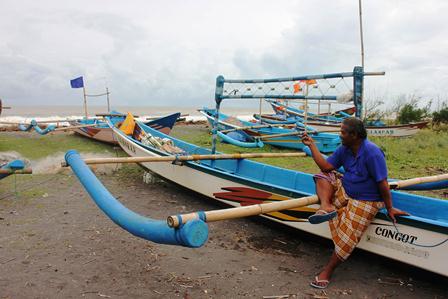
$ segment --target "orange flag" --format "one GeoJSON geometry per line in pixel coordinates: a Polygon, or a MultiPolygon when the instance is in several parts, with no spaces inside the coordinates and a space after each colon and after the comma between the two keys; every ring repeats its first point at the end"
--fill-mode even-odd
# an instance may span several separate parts
{"type": "Polygon", "coordinates": [[[134,118],[132,114],[128,112],[127,115],[126,119],[124,121],[121,125],[119,129],[125,133],[125,134],[129,135],[133,134],[134,130],[135,124],[134,118]]]}
{"type": "Polygon", "coordinates": [[[300,85],[300,83],[296,83],[293,85],[294,89],[294,93],[298,93],[298,92],[302,91],[302,89],[300,85]]]}

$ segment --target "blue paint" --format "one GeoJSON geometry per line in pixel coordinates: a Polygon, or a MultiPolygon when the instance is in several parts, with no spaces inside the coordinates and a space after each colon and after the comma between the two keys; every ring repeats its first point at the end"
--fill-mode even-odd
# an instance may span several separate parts
{"type": "Polygon", "coordinates": [[[112,196],[112,194],[107,190],[84,162],[75,150],[71,150],[66,153],[65,158],[68,165],[70,165],[73,171],[81,183],[100,209],[115,223],[130,233],[138,237],[157,243],[163,244],[178,245],[195,248],[202,246],[206,241],[208,237],[208,227],[206,223],[201,220],[194,220],[176,229],[171,228],[167,225],[166,221],[156,220],[142,216],[128,209],[112,196]]]}
{"type": "Polygon", "coordinates": [[[223,133],[218,131],[218,136],[224,141],[230,144],[241,147],[248,148],[260,148],[264,146],[263,142],[260,140],[256,139],[252,142],[245,142],[237,140],[223,133]]]}
{"type": "Polygon", "coordinates": [[[21,131],[31,131],[31,129],[33,129],[38,133],[41,135],[44,135],[54,130],[57,127],[54,125],[49,125],[44,129],[40,128],[40,127],[36,121],[36,120],[33,119],[30,124],[27,125],[19,124],[19,126],[18,126],[21,131]]]}
{"type": "MultiPolygon", "coordinates": [[[[313,138],[316,142],[316,144],[320,151],[326,153],[333,152],[341,143],[339,136],[337,134],[325,133],[314,133],[313,138]]],[[[269,139],[263,139],[263,143],[279,147],[302,150],[304,145],[301,141],[301,136],[293,135],[288,136],[276,137],[269,139]]],[[[219,129],[233,129],[233,127],[224,123],[230,116],[220,113],[217,127],[214,124],[217,114],[215,109],[204,108],[200,110],[207,118],[210,124],[219,129]]],[[[287,133],[297,133],[298,131],[294,129],[287,129],[275,127],[268,127],[266,128],[256,128],[244,130],[248,135],[253,137],[250,132],[254,132],[254,134],[264,136],[287,133]]],[[[241,126],[247,127],[254,126],[254,124],[246,121],[240,120],[241,126]]],[[[232,142],[228,142],[238,146],[237,142],[232,142]]],[[[225,138],[224,134],[221,134],[220,137],[225,138]]]]}
{"type": "MultiPolygon", "coordinates": [[[[20,160],[14,160],[2,166],[0,166],[1,169],[7,169],[16,170],[20,170],[25,168],[25,164],[24,161],[20,160]]],[[[7,177],[11,175],[12,174],[0,174],[0,180],[7,177]]]]}
{"type": "MultiPolygon", "coordinates": [[[[231,159],[229,160],[216,160],[213,165],[210,160],[204,160],[193,162],[187,162],[181,167],[189,167],[193,173],[197,171],[219,177],[233,182],[265,191],[296,198],[315,194],[315,186],[312,174],[281,168],[247,159],[231,159]]],[[[392,195],[392,199],[395,207],[409,212],[412,216],[400,217],[407,220],[410,225],[419,227],[419,223],[427,223],[446,230],[448,229],[448,201],[438,199],[425,196],[407,193],[399,191],[391,191],[392,195]]],[[[138,122],[144,131],[154,136],[171,139],[176,146],[182,149],[189,154],[210,154],[210,150],[183,141],[167,135],[146,126],[140,122],[138,122]]],[[[121,133],[118,129],[114,132],[129,140],[136,146],[142,148],[142,150],[147,149],[156,154],[162,156],[167,154],[146,145],[142,144],[131,137],[121,133]]]]}

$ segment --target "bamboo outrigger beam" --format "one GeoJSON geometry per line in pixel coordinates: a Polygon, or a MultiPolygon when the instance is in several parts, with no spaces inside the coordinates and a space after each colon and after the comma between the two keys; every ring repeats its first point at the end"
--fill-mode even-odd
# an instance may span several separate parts
{"type": "MultiPolygon", "coordinates": [[[[279,137],[296,136],[302,136],[304,132],[293,132],[289,133],[284,133],[276,134],[261,136],[257,136],[255,137],[263,140],[266,139],[278,138],[279,137]]],[[[314,132],[310,132],[308,133],[312,133],[314,132]]]]}
{"type": "Polygon", "coordinates": [[[75,126],[63,127],[56,128],[52,131],[67,131],[76,129],[80,128],[93,127],[98,126],[98,124],[93,124],[89,125],[79,125],[75,126]]]}
{"type": "MultiPolygon", "coordinates": [[[[196,155],[179,156],[175,156],[149,157],[130,157],[108,158],[96,158],[86,159],[83,161],[87,164],[102,164],[125,163],[131,163],[154,162],[162,162],[185,161],[210,160],[239,159],[252,158],[262,158],[285,157],[306,157],[306,153],[302,152],[297,152],[295,153],[247,153],[225,154],[196,155]]],[[[61,162],[62,167],[66,167],[68,166],[66,162],[61,162]]]]}
{"type": "Polygon", "coordinates": [[[0,169],[0,174],[32,174],[32,169],[30,168],[18,169],[16,170],[8,168],[2,168],[4,169],[0,169]]]}
{"type": "Polygon", "coordinates": [[[226,209],[216,210],[205,212],[198,212],[187,214],[170,216],[167,218],[167,222],[170,227],[178,227],[182,224],[195,219],[200,219],[206,222],[210,222],[231,219],[239,218],[264,214],[281,210],[291,209],[318,203],[318,196],[310,196],[276,202],[260,204],[256,204],[242,207],[238,207],[226,209]]]}
{"type": "MultiPolygon", "coordinates": [[[[281,201],[232,208],[203,212],[203,211],[186,214],[168,216],[167,221],[168,225],[174,228],[186,223],[187,222],[196,219],[200,219],[206,222],[209,222],[253,216],[274,212],[282,210],[291,209],[319,203],[317,196],[309,196],[307,197],[298,198],[281,201]]],[[[389,182],[390,189],[396,189],[418,184],[448,180],[448,173],[440,175],[416,178],[393,182],[389,182]]]]}
{"type": "Polygon", "coordinates": [[[437,182],[441,181],[448,180],[448,173],[444,174],[432,176],[423,177],[415,178],[404,180],[392,182],[389,182],[390,188],[391,189],[398,189],[410,186],[419,184],[437,182]]]}
{"type": "Polygon", "coordinates": [[[234,131],[245,130],[255,129],[262,128],[279,127],[283,127],[288,125],[285,124],[268,124],[264,125],[261,125],[247,126],[230,129],[222,130],[219,131],[222,133],[226,133],[234,131]]]}

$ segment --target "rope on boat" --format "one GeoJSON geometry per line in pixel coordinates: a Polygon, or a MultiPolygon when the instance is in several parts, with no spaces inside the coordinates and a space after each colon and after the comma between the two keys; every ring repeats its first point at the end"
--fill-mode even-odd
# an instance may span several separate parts
{"type": "MultiPolygon", "coordinates": [[[[433,245],[427,245],[414,243],[414,242],[408,244],[413,245],[418,247],[429,248],[437,247],[441,245],[442,245],[447,242],[448,242],[448,238],[440,242],[433,245]]],[[[395,229],[398,234],[404,234],[400,232],[397,226],[388,215],[386,212],[386,217],[391,221],[395,229]]]]}

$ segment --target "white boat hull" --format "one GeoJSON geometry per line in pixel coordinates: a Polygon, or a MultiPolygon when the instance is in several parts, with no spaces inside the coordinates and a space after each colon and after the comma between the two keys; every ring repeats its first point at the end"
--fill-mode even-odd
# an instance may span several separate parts
{"type": "MultiPolygon", "coordinates": [[[[424,123],[419,123],[413,124],[392,126],[378,127],[374,127],[370,126],[366,127],[367,132],[369,137],[370,136],[397,137],[404,137],[411,136],[417,133],[422,127],[426,126],[426,122],[424,123]]],[[[340,132],[340,124],[329,124],[317,122],[308,122],[307,124],[319,132],[340,132]]]]}
{"type": "MultiPolygon", "coordinates": [[[[401,224],[397,224],[398,234],[391,222],[376,218],[367,230],[358,246],[359,248],[427,270],[443,275],[448,276],[448,264],[445,259],[448,251],[448,241],[438,246],[428,248],[420,247],[414,244],[434,245],[441,242],[447,238],[446,234],[401,224]],[[413,239],[413,244],[408,242],[413,239]]],[[[184,187],[216,200],[232,206],[240,206],[240,202],[224,199],[226,194],[231,194],[230,188],[239,188],[247,193],[262,192],[268,193],[277,200],[288,198],[286,196],[274,193],[268,190],[259,189],[253,186],[250,181],[235,177],[228,173],[219,171],[215,174],[196,169],[193,162],[184,166],[168,163],[150,162],[141,164],[144,168],[184,187]]],[[[309,233],[330,239],[330,233],[328,224],[311,225],[306,219],[299,219],[285,215],[279,212],[261,216],[309,233]]],[[[120,131],[115,129],[114,132],[115,138],[126,153],[130,156],[159,156],[159,155],[133,142],[124,136],[120,131]]],[[[315,211],[318,206],[315,205],[294,210],[309,211],[315,211]]]]}

